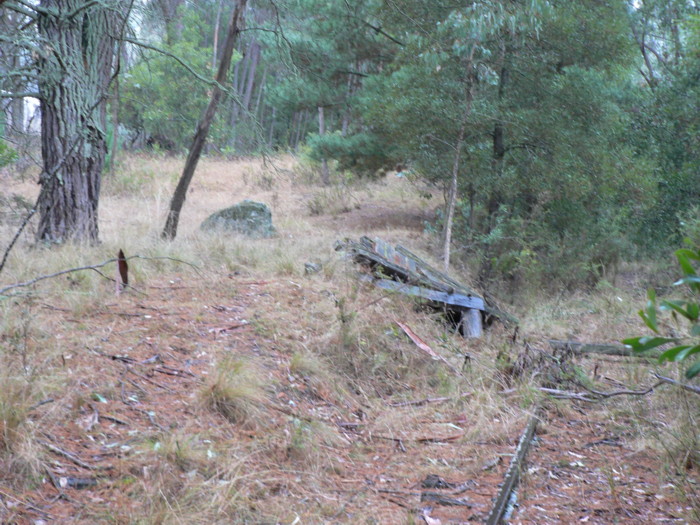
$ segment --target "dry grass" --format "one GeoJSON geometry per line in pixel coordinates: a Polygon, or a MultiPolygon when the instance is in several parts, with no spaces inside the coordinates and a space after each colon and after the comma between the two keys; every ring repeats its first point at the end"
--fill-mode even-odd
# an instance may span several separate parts
{"type": "Polygon", "coordinates": [[[243,427],[252,429],[259,428],[263,423],[261,419],[261,406],[264,400],[264,395],[261,379],[262,371],[255,369],[254,365],[244,360],[230,357],[226,357],[216,365],[216,369],[209,383],[203,387],[200,396],[205,405],[219,413],[232,423],[243,427]]]}
{"type": "MultiPolygon", "coordinates": [[[[313,167],[284,156],[267,162],[203,159],[185,204],[176,241],[164,242],[159,235],[183,159],[134,156],[124,158],[117,173],[105,179],[100,209],[101,245],[31,248],[31,228],[12,253],[0,278],[3,285],[113,258],[119,249],[148,257],[131,263],[132,292],[117,298],[110,280],[115,268],[74,273],[11,292],[21,294],[1,299],[0,468],[13,473],[12,486],[37,486],[48,461],[36,430],[66,432],[103,402],[117,403],[131,395],[143,402],[155,399],[164,376],[119,376],[96,357],[84,358],[87,349],[127,355],[172,357],[201,365],[202,382],[189,387],[173,407],[186,407],[165,426],[156,429],[143,414],[136,440],[121,457],[111,488],[125,499],[90,507],[86,520],[131,523],[199,523],[302,522],[403,523],[412,518],[367,488],[385,478],[406,487],[428,474],[498,483],[499,470],[485,472],[483,467],[509,451],[528,415],[542,398],[529,371],[514,378],[511,368],[521,347],[505,343],[510,333],[496,326],[480,341],[464,340],[438,315],[421,310],[414,301],[396,298],[356,281],[353,266],[332,249],[336,239],[367,234],[406,245],[430,259],[434,241],[422,228],[438,199],[425,199],[409,181],[391,176],[371,183],[337,179],[331,188],[319,188],[313,167]],[[253,241],[239,235],[201,232],[198,226],[210,213],[246,198],[270,204],[278,237],[253,241]],[[418,349],[396,325],[404,322],[462,373],[458,373],[418,349]],[[438,405],[393,407],[388,404],[441,396],[454,398],[438,405]],[[234,341],[210,330],[243,323],[247,331],[234,341]],[[453,447],[419,441],[425,437],[445,436],[453,447]],[[305,262],[321,263],[321,272],[305,275],[305,262]],[[338,430],[337,421],[357,426],[356,433],[338,430]],[[122,377],[134,379],[147,393],[139,392],[122,377]],[[35,404],[51,396],[56,402],[36,409],[35,404]],[[153,328],[142,329],[146,313],[153,328]],[[394,438],[408,451],[400,455],[394,438]],[[212,320],[213,307],[224,309],[212,320]],[[191,266],[158,256],[187,261],[191,266]]],[[[615,284],[603,284],[593,293],[550,298],[521,297],[522,338],[543,349],[547,338],[610,342],[640,331],[636,315],[644,285],[628,278],[641,272],[627,268],[615,284]]],[[[668,474],[698,464],[697,403],[670,388],[644,398],[622,398],[606,403],[602,417],[629,429],[628,441],[641,449],[656,447],[666,453],[668,474]]],[[[582,377],[592,376],[596,366],[630,386],[648,383],[648,366],[584,361],[577,364],[582,377]]],[[[30,182],[7,179],[3,191],[33,199],[37,190],[30,182]]],[[[697,505],[692,468],[677,485],[690,506],[697,505]]],[[[579,417],[568,402],[550,403],[553,412],[569,418],[579,417]]],[[[17,224],[16,219],[0,222],[0,238],[6,246],[17,224]]],[[[99,432],[83,431],[75,436],[103,441],[99,432]]],[[[157,412],[155,421],[167,421],[168,412],[157,412]]]]}

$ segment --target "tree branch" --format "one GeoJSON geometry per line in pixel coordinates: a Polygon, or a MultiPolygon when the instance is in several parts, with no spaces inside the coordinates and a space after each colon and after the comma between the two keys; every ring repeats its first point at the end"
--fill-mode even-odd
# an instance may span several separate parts
{"type": "Polygon", "coordinates": [[[176,55],[156,46],[125,36],[121,38],[124,41],[143,48],[151,50],[173,59],[186,69],[188,72],[202,82],[208,85],[217,87],[223,91],[227,92],[228,90],[223,86],[214,80],[208,79],[198,73],[188,64],[182,59],[176,55]]]}
{"type": "Polygon", "coordinates": [[[65,15],[66,19],[71,19],[73,18],[83,11],[88,9],[93,6],[100,3],[100,2],[96,0],[92,0],[81,5],[77,7],[69,13],[65,15]]]}
{"type": "MultiPolygon", "coordinates": [[[[119,261],[117,258],[112,258],[98,264],[72,268],[53,273],[54,274],[43,275],[25,282],[13,284],[0,289],[0,295],[4,295],[7,291],[18,288],[27,287],[44,280],[75,272],[87,270],[92,270],[96,271],[101,268],[109,264],[119,261]]],[[[139,255],[135,255],[126,258],[127,261],[133,259],[158,260],[170,260],[191,266],[193,268],[197,271],[199,271],[197,266],[189,262],[166,256],[160,256],[152,257],[139,255]]]]}
{"type": "Polygon", "coordinates": [[[9,93],[4,93],[0,92],[0,98],[27,98],[25,97],[41,98],[39,93],[37,92],[31,92],[9,93]]]}
{"type": "Polygon", "coordinates": [[[37,207],[35,205],[27,215],[24,219],[18,230],[14,236],[6,250],[5,250],[2,262],[0,262],[0,273],[1,273],[5,265],[10,252],[14,246],[20,235],[26,226],[37,211],[37,207]]]}
{"type": "Polygon", "coordinates": [[[667,377],[659,375],[658,373],[654,373],[655,377],[659,379],[661,382],[675,385],[694,393],[700,395],[700,387],[683,383],[667,377]]]}
{"type": "MultiPolygon", "coordinates": [[[[10,3],[2,4],[6,8],[16,12],[28,17],[33,20],[36,20],[37,16],[35,11],[24,9],[24,6],[20,7],[19,5],[16,5],[12,2],[8,2],[10,3]]],[[[36,11],[38,9],[33,9],[36,11]]]]}

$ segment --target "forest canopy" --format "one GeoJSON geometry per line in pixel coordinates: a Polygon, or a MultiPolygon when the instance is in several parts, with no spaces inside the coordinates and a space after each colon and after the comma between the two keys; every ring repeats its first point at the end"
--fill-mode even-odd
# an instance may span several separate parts
{"type": "MultiPolygon", "coordinates": [[[[700,238],[700,172],[698,130],[700,111],[700,7],[692,0],[607,1],[479,0],[455,7],[455,2],[406,0],[259,0],[248,3],[221,104],[209,132],[206,154],[233,156],[292,150],[317,163],[323,183],[334,177],[380,177],[393,170],[443,189],[448,200],[432,229],[450,232],[455,256],[470,260],[480,279],[573,285],[596,282],[621,261],[677,246],[683,237],[700,238]]],[[[79,193],[89,205],[63,202],[83,214],[54,218],[40,202],[40,239],[58,243],[70,237],[97,239],[96,217],[102,171],[122,149],[185,153],[211,92],[232,3],[217,1],[44,0],[37,5],[9,0],[0,4],[0,88],[2,92],[0,163],[16,162],[23,136],[31,132],[25,99],[31,95],[42,101],[42,192],[52,195],[70,175],[83,182],[79,193]],[[74,86],[73,96],[54,108],[61,86],[74,86]]]]}

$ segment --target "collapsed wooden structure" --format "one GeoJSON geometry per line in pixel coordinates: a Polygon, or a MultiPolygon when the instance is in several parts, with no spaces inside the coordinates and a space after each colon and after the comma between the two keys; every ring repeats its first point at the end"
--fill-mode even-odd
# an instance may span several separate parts
{"type": "Polygon", "coordinates": [[[476,339],[482,335],[484,326],[496,319],[509,324],[518,322],[514,318],[499,309],[474,291],[434,268],[418,256],[401,245],[393,247],[381,239],[372,239],[362,236],[358,242],[347,239],[337,243],[336,250],[343,250],[350,255],[355,262],[368,267],[371,272],[367,274],[362,274],[361,278],[383,289],[423,299],[429,305],[445,312],[448,317],[455,322],[463,336],[476,339]]]}

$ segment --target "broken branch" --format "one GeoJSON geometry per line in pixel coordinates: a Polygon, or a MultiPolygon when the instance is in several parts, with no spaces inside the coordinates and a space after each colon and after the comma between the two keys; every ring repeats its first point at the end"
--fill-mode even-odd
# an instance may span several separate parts
{"type": "Polygon", "coordinates": [[[655,373],[655,377],[659,379],[661,382],[675,385],[680,387],[686,390],[700,395],[700,388],[690,384],[682,383],[671,378],[666,377],[655,373]]]}
{"type": "Polygon", "coordinates": [[[51,451],[71,461],[77,465],[84,468],[91,470],[98,470],[109,469],[113,467],[108,467],[94,466],[87,463],[82,460],[73,454],[58,447],[53,445],[47,441],[39,440],[39,443],[46,447],[51,451]]]}
{"type": "Polygon", "coordinates": [[[396,320],[396,323],[416,345],[420,349],[436,360],[440,360],[444,363],[458,375],[463,377],[462,372],[443,357],[436,352],[406,325],[396,320]]]}
{"type": "MultiPolygon", "coordinates": [[[[50,274],[37,277],[28,281],[12,284],[0,289],[0,295],[4,295],[8,291],[18,288],[30,286],[44,280],[80,271],[91,270],[95,271],[110,281],[115,281],[97,270],[120,260],[116,258],[112,258],[98,264],[72,268],[50,274]]],[[[196,265],[185,261],[165,256],[151,257],[139,255],[135,255],[124,259],[126,261],[134,258],[149,260],[170,260],[191,266],[199,273],[199,270],[196,265]]]]}
{"type": "Polygon", "coordinates": [[[445,397],[432,398],[428,398],[420,400],[408,401],[393,403],[388,403],[389,406],[394,407],[416,406],[420,406],[428,404],[445,402],[447,401],[461,399],[472,395],[471,391],[467,393],[464,393],[457,396],[445,397]]]}

